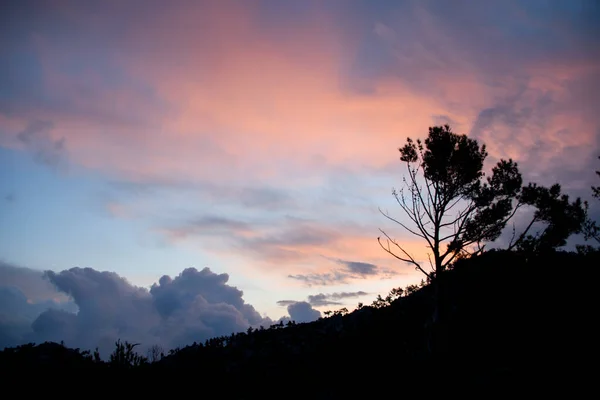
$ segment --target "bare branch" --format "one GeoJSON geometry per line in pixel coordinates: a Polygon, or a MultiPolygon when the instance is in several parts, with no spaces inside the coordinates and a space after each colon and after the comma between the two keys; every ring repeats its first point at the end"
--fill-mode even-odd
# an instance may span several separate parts
{"type": "Polygon", "coordinates": [[[388,215],[390,214],[385,213],[379,208],[380,213],[390,220],[396,223],[401,226],[409,232],[416,236],[420,237],[425,239],[425,236],[421,233],[416,232],[413,230],[409,228],[404,224],[398,220],[390,216],[388,215]]]}
{"type": "Polygon", "coordinates": [[[456,201],[454,201],[451,205],[446,207],[445,210],[447,212],[451,210],[454,207],[462,200],[464,200],[463,197],[458,197],[456,201]]]}
{"type": "Polygon", "coordinates": [[[440,243],[454,237],[456,238],[460,236],[464,231],[465,225],[468,220],[471,213],[476,210],[472,202],[470,207],[458,218],[454,221],[457,221],[455,225],[454,233],[446,236],[440,239],[440,243]],[[462,220],[459,219],[462,218],[462,220]],[[460,223],[457,222],[460,221],[460,223]]]}
{"type": "Polygon", "coordinates": [[[401,197],[398,197],[398,193],[394,190],[392,193],[396,199],[396,200],[403,210],[412,221],[416,224],[419,217],[418,215],[413,215],[413,210],[412,210],[406,205],[406,201],[404,197],[403,191],[401,191],[401,197]]]}
{"type": "MultiPolygon", "coordinates": [[[[438,206],[437,202],[432,195],[431,189],[432,183],[430,183],[425,177],[425,182],[427,190],[428,196],[428,205],[431,201],[431,204],[435,213],[436,221],[438,217],[438,206]]],[[[437,195],[436,198],[437,200],[437,195]]]]}
{"type": "Polygon", "coordinates": [[[416,181],[416,170],[411,171],[409,166],[409,175],[414,188],[414,193],[416,192],[418,199],[425,209],[426,212],[429,219],[433,221],[434,219],[431,213],[427,208],[424,201],[420,190],[416,181]]]}
{"type": "Polygon", "coordinates": [[[414,265],[423,273],[428,277],[431,278],[431,275],[425,271],[415,259],[403,248],[383,230],[379,229],[382,234],[387,238],[386,242],[387,246],[384,246],[382,242],[380,237],[377,238],[378,242],[383,249],[389,254],[393,256],[397,259],[414,265]],[[396,246],[405,256],[400,256],[393,252],[390,247],[390,243],[396,246]]]}
{"type": "Polygon", "coordinates": [[[473,204],[475,203],[471,201],[471,203],[469,207],[463,211],[459,212],[458,215],[453,221],[440,224],[440,228],[446,227],[447,226],[454,225],[463,218],[469,219],[467,217],[478,208],[473,204]]]}

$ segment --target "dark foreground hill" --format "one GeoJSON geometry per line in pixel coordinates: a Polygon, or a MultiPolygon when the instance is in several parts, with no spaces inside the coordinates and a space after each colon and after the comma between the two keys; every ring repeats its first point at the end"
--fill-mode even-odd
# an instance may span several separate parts
{"type": "Polygon", "coordinates": [[[578,389],[582,383],[590,383],[590,373],[595,370],[597,269],[600,264],[599,253],[581,254],[561,252],[532,257],[512,252],[492,251],[476,257],[460,261],[441,278],[443,305],[439,324],[431,325],[431,317],[434,307],[432,285],[427,286],[382,308],[365,307],[347,315],[337,315],[310,323],[271,328],[214,339],[204,344],[195,344],[173,352],[157,362],[131,367],[131,358],[108,363],[95,360],[92,355],[51,343],[23,346],[0,352],[0,366],[5,374],[36,372],[86,375],[90,380],[110,373],[113,377],[99,388],[121,381],[140,390],[173,387],[217,394],[208,397],[239,398],[291,397],[332,398],[358,397],[360,393],[395,393],[396,398],[403,390],[484,390],[480,394],[486,398],[500,389],[521,390],[526,387],[546,392],[558,386],[578,389]]]}

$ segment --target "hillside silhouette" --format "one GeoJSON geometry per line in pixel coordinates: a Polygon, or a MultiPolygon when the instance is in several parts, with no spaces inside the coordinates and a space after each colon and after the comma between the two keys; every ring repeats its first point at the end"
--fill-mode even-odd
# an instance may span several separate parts
{"type": "MultiPolygon", "coordinates": [[[[584,379],[595,338],[593,334],[595,307],[595,270],[600,263],[600,253],[596,251],[535,254],[502,250],[493,250],[465,259],[460,259],[440,276],[443,322],[434,332],[438,344],[433,351],[427,346],[433,330],[429,318],[435,306],[432,285],[425,285],[386,304],[375,302],[346,315],[342,312],[310,323],[299,324],[289,323],[212,339],[175,350],[151,362],[145,357],[136,355],[133,344],[119,342],[109,362],[92,353],[68,348],[56,343],[32,344],[0,351],[0,365],[5,376],[33,371],[64,374],[88,369],[88,377],[106,373],[124,378],[130,385],[137,381],[144,386],[158,375],[165,383],[190,374],[199,377],[203,388],[218,390],[225,398],[247,398],[249,393],[261,393],[260,397],[278,397],[278,389],[316,398],[342,398],[361,390],[385,393],[393,387],[414,388],[432,385],[440,389],[482,389],[535,387],[540,384],[546,389],[559,384],[574,384],[584,379]]],[[[194,381],[184,381],[179,384],[194,386],[194,381]]]]}

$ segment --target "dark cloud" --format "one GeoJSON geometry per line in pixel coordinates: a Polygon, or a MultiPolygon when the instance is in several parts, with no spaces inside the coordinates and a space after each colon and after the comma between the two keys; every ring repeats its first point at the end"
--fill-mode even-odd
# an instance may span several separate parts
{"type": "Polygon", "coordinates": [[[353,77],[370,78],[376,75],[401,75],[407,83],[423,89],[432,88],[440,74],[446,76],[471,70],[475,74],[474,78],[484,77],[491,84],[502,75],[510,76],[522,70],[527,65],[546,63],[580,63],[584,60],[597,60],[600,52],[595,44],[600,31],[597,25],[590,21],[600,18],[600,6],[593,0],[553,3],[538,1],[523,1],[511,2],[499,1],[474,4],[463,1],[449,3],[441,0],[420,2],[383,2],[377,6],[359,7],[361,13],[354,18],[362,20],[363,29],[372,31],[372,37],[363,43],[356,55],[353,77]]]}
{"type": "Polygon", "coordinates": [[[17,345],[33,339],[32,332],[32,324],[40,315],[48,310],[65,310],[72,313],[77,312],[77,307],[75,303],[69,300],[67,296],[57,291],[48,281],[43,278],[43,272],[26,268],[22,268],[0,261],[0,348],[17,345]]]}
{"type": "Polygon", "coordinates": [[[376,275],[378,272],[378,267],[373,264],[363,262],[349,261],[340,259],[338,262],[339,263],[346,266],[347,270],[351,273],[361,275],[361,276],[368,275],[376,275]]]}
{"type": "Polygon", "coordinates": [[[298,301],[290,300],[279,300],[281,301],[277,301],[277,303],[278,305],[287,307],[288,306],[296,303],[298,301]]]}
{"type": "Polygon", "coordinates": [[[334,299],[338,299],[353,298],[370,294],[368,293],[363,291],[360,291],[356,292],[345,292],[333,293],[329,295],[327,295],[334,299]]]}
{"type": "MultiPolygon", "coordinates": [[[[64,340],[67,345],[88,349],[98,347],[105,356],[109,353],[118,338],[142,343],[142,349],[157,344],[167,348],[185,345],[212,337],[245,330],[250,326],[268,325],[273,321],[264,318],[250,305],[243,300],[243,292],[227,284],[229,278],[227,274],[215,274],[207,268],[200,271],[190,267],[174,278],[165,275],[149,290],[132,285],[114,272],[102,272],[89,268],[73,268],[59,273],[48,271],[45,276],[61,293],[69,295],[74,300],[70,304],[78,310],[55,306],[47,301],[36,304],[37,310],[31,309],[23,292],[13,288],[0,290],[0,336],[2,347],[30,341],[39,342],[47,340],[57,341],[64,340]]],[[[28,271],[24,269],[23,287],[28,290],[28,271]]]]}
{"type": "Polygon", "coordinates": [[[40,314],[49,309],[63,309],[72,312],[77,312],[77,307],[73,302],[67,301],[61,302],[53,299],[49,299],[41,301],[34,301],[27,297],[18,287],[12,286],[3,286],[0,286],[0,314],[7,316],[11,316],[31,322],[37,318],[40,314]]]}
{"type": "MultiPolygon", "coordinates": [[[[326,306],[331,305],[344,305],[343,299],[354,298],[364,296],[369,294],[363,291],[359,291],[357,292],[339,292],[327,294],[321,293],[314,295],[309,295],[307,299],[307,303],[314,307],[326,306]]],[[[282,300],[277,302],[278,305],[283,306],[289,306],[298,303],[298,301],[290,300],[282,300]]]]}
{"type": "Polygon", "coordinates": [[[299,323],[310,322],[314,321],[321,317],[320,311],[313,309],[309,303],[305,302],[296,302],[296,303],[289,305],[287,309],[291,320],[299,323]]]}
{"type": "Polygon", "coordinates": [[[65,139],[63,138],[57,140],[53,140],[49,133],[55,126],[49,121],[43,121],[37,120],[29,123],[27,127],[16,135],[18,139],[27,149],[33,153],[35,161],[54,168],[64,167],[66,160],[66,156],[65,139]]]}
{"type": "Polygon", "coordinates": [[[310,295],[308,296],[308,300],[309,304],[316,307],[320,306],[331,305],[339,305],[343,304],[341,302],[332,300],[329,296],[321,293],[321,294],[314,295],[310,295]]]}
{"type": "Polygon", "coordinates": [[[374,264],[362,262],[339,259],[333,259],[326,257],[329,260],[345,267],[336,269],[330,272],[322,273],[288,275],[288,278],[294,279],[303,282],[307,287],[316,286],[325,286],[348,283],[351,279],[364,279],[367,277],[373,277],[378,276],[383,279],[396,275],[396,271],[380,268],[374,264]]]}
{"type": "Polygon", "coordinates": [[[308,295],[308,303],[315,307],[330,305],[340,305],[344,304],[342,300],[350,298],[355,298],[367,295],[369,294],[363,291],[359,291],[357,292],[345,292],[326,294],[320,293],[316,295],[308,295]]]}
{"type": "Polygon", "coordinates": [[[310,287],[315,286],[325,286],[348,283],[348,281],[353,277],[349,274],[341,271],[333,271],[335,272],[325,273],[304,274],[288,275],[288,278],[294,279],[303,282],[306,286],[310,287]]]}
{"type": "Polygon", "coordinates": [[[53,284],[49,280],[44,278],[44,273],[43,271],[17,266],[0,260],[0,286],[18,288],[26,298],[32,302],[37,302],[44,301],[48,299],[55,299],[56,301],[63,302],[67,301],[69,297],[63,293],[59,292],[53,284]]]}
{"type": "Polygon", "coordinates": [[[16,197],[14,193],[9,193],[4,196],[4,200],[8,203],[14,203],[16,201],[16,197]]]}
{"type": "Polygon", "coordinates": [[[448,124],[448,125],[453,126],[457,125],[456,121],[454,120],[450,117],[446,115],[433,115],[432,118],[433,124],[436,126],[440,126],[448,124]]]}

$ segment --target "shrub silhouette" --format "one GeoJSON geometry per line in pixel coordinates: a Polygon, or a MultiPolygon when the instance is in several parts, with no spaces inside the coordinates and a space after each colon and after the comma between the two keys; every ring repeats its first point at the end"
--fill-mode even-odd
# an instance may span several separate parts
{"type": "Polygon", "coordinates": [[[109,358],[109,363],[111,367],[122,368],[126,368],[137,367],[147,363],[148,362],[147,358],[142,356],[135,352],[134,348],[139,345],[139,343],[133,344],[126,341],[124,343],[118,340],[115,344],[115,349],[109,358]]]}

